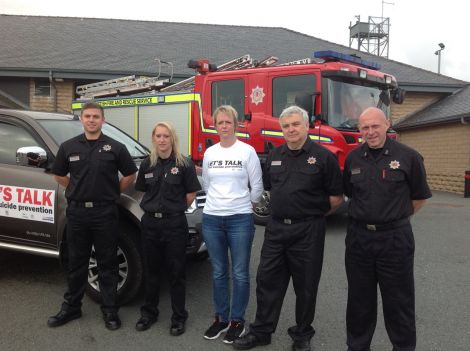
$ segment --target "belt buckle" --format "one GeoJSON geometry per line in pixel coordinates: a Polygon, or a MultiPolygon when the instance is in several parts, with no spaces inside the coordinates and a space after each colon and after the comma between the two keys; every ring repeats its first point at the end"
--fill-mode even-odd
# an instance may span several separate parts
{"type": "Polygon", "coordinates": [[[292,220],[290,219],[283,219],[283,223],[286,224],[292,224],[292,220]]]}
{"type": "Polygon", "coordinates": [[[366,227],[368,230],[375,231],[377,230],[376,225],[372,224],[366,224],[366,227]]]}
{"type": "Polygon", "coordinates": [[[157,218],[163,218],[163,214],[161,213],[156,213],[158,212],[154,213],[154,217],[157,218]]]}
{"type": "Polygon", "coordinates": [[[93,202],[85,202],[85,207],[88,208],[93,208],[93,202]]]}

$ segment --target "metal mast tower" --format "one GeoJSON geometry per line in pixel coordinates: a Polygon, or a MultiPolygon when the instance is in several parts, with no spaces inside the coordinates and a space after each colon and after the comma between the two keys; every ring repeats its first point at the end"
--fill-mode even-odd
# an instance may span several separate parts
{"type": "Polygon", "coordinates": [[[384,4],[389,4],[393,5],[393,3],[389,3],[382,0],[382,17],[376,17],[368,16],[368,22],[360,22],[360,16],[356,16],[357,20],[355,24],[350,23],[349,48],[354,47],[360,51],[364,51],[371,54],[388,58],[389,54],[390,23],[390,17],[384,18],[383,13],[384,4]]]}

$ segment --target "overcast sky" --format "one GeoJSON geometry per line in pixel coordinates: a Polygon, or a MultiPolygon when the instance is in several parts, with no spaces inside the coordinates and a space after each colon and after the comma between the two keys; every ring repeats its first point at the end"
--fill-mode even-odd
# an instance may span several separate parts
{"type": "Polygon", "coordinates": [[[469,20],[465,5],[466,1],[456,0],[448,0],[444,2],[435,2],[427,0],[387,0],[383,6],[383,0],[344,0],[328,1],[300,0],[288,1],[284,0],[268,1],[242,0],[197,1],[179,0],[173,1],[153,0],[113,0],[82,0],[78,1],[56,0],[0,0],[0,14],[7,14],[111,18],[179,22],[275,27],[283,27],[343,45],[349,46],[349,24],[356,22],[356,15],[361,15],[361,21],[367,22],[369,16],[378,17],[384,16],[390,18],[390,33],[389,58],[404,63],[431,71],[437,72],[438,58],[435,54],[439,43],[446,44],[441,57],[441,74],[470,82],[470,48],[468,36],[470,31],[467,26],[469,20]]]}

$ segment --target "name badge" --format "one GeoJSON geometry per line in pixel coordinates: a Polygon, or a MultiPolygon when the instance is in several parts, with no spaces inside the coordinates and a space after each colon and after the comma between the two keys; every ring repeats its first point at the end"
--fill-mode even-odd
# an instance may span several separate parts
{"type": "Polygon", "coordinates": [[[278,160],[279,161],[273,161],[271,162],[271,166],[281,166],[282,161],[278,160]]]}
{"type": "Polygon", "coordinates": [[[147,173],[144,175],[145,179],[153,178],[153,173],[147,173]]]}
{"type": "Polygon", "coordinates": [[[79,161],[80,159],[79,155],[74,155],[76,156],[71,156],[69,157],[69,161],[72,162],[79,161]]]}
{"type": "Polygon", "coordinates": [[[355,168],[351,170],[351,174],[354,175],[359,174],[361,173],[361,169],[359,168],[355,168]]]}

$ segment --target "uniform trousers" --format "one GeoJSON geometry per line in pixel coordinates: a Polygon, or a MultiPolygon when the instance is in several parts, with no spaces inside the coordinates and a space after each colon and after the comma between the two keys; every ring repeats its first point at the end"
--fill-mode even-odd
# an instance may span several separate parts
{"type": "Polygon", "coordinates": [[[101,308],[103,312],[116,312],[118,308],[116,304],[117,287],[119,278],[117,254],[118,240],[118,213],[117,206],[111,202],[105,206],[88,208],[76,205],[72,201],[67,208],[67,235],[66,239],[68,251],[67,274],[68,289],[64,295],[65,302],[62,307],[63,310],[75,311],[81,308],[81,303],[87,284],[89,262],[92,246],[94,246],[98,271],[99,287],[102,299],[101,308]]]}
{"type": "Polygon", "coordinates": [[[415,247],[412,229],[409,223],[399,228],[380,231],[371,231],[362,226],[355,223],[349,223],[346,239],[346,246],[345,263],[348,282],[347,323],[347,339],[348,351],[368,351],[375,330],[377,318],[377,283],[380,288],[386,330],[393,346],[393,351],[414,351],[416,344],[415,307],[414,276],[413,272],[414,252],[415,247]]]}
{"type": "Polygon", "coordinates": [[[146,316],[154,318],[158,317],[159,311],[158,307],[159,301],[159,295],[163,269],[169,280],[172,309],[173,313],[171,319],[172,323],[186,321],[188,314],[185,308],[186,284],[185,266],[186,262],[186,247],[188,240],[188,223],[185,215],[166,218],[156,218],[146,213],[142,218],[142,240],[144,261],[145,281],[145,301],[141,309],[142,316],[146,316]]]}
{"type": "Polygon", "coordinates": [[[270,220],[265,231],[265,237],[261,252],[260,261],[257,274],[257,286],[256,290],[257,302],[256,320],[250,326],[250,331],[260,339],[265,340],[270,340],[271,334],[275,332],[278,322],[285,294],[292,276],[293,286],[296,296],[296,304],[295,311],[296,325],[289,328],[288,332],[293,340],[310,340],[316,332],[311,325],[314,319],[317,293],[322,268],[325,236],[325,217],[316,217],[307,221],[286,224],[274,219],[270,220]]]}

